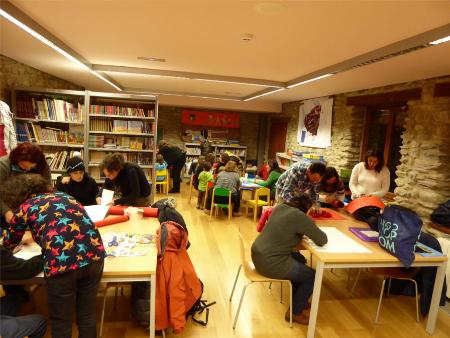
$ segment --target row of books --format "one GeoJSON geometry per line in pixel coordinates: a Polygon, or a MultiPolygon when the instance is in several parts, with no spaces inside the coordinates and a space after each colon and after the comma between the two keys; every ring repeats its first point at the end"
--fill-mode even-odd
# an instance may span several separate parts
{"type": "MultiPolygon", "coordinates": [[[[61,170],[66,169],[66,164],[68,159],[74,156],[74,151],[70,151],[65,150],[61,151],[49,152],[45,152],[45,156],[51,170],[61,170]]],[[[77,152],[81,152],[81,157],[83,157],[83,150],[81,150],[77,152]]]]}
{"type": "Polygon", "coordinates": [[[140,137],[118,136],[93,135],[89,135],[89,147],[94,148],[122,149],[145,150],[149,150],[153,149],[154,143],[153,138],[140,137]]]}
{"type": "Polygon", "coordinates": [[[73,103],[60,99],[44,98],[40,99],[32,97],[19,97],[16,102],[17,117],[36,119],[41,119],[65,122],[73,122],[82,123],[83,119],[83,105],[79,102],[73,103]]]}
{"type": "Polygon", "coordinates": [[[61,143],[80,144],[81,146],[84,142],[84,127],[81,125],[69,125],[68,130],[61,129],[48,127],[42,127],[38,124],[30,122],[16,122],[16,130],[17,140],[20,142],[38,142],[61,143]]]}
{"type": "MultiPolygon", "coordinates": [[[[152,159],[153,155],[150,153],[129,153],[123,152],[125,153],[121,153],[124,157],[125,161],[135,163],[141,165],[151,165],[153,164],[152,159]]],[[[94,151],[89,153],[89,158],[90,156],[89,163],[92,164],[100,164],[103,160],[105,156],[105,152],[98,152],[94,151]]],[[[111,153],[115,151],[111,150],[111,153]]],[[[95,166],[93,169],[95,170],[95,166]]]]}
{"type": "Polygon", "coordinates": [[[154,133],[154,123],[150,122],[138,121],[116,120],[92,119],[90,121],[89,131],[94,131],[114,132],[123,133],[132,133],[136,134],[145,133],[154,133]]]}
{"type": "Polygon", "coordinates": [[[155,117],[155,109],[146,109],[138,107],[127,107],[107,105],[90,105],[89,110],[90,114],[114,115],[126,116],[145,117],[155,117]]]}

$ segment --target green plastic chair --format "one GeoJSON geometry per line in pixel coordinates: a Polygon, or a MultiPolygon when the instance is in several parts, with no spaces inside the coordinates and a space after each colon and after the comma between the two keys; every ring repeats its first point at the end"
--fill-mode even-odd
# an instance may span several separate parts
{"type": "Polygon", "coordinates": [[[231,191],[225,188],[214,188],[212,196],[210,214],[210,220],[211,220],[213,212],[214,207],[215,209],[215,216],[217,217],[219,208],[222,209],[228,208],[228,219],[231,219],[232,215],[231,191]],[[214,201],[216,196],[221,197],[228,197],[228,204],[216,203],[214,201]]]}

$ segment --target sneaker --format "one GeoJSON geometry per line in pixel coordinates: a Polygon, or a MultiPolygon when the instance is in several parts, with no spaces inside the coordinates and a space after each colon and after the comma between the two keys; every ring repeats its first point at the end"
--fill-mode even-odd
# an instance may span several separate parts
{"type": "MultiPolygon", "coordinates": [[[[298,323],[302,325],[308,325],[309,323],[309,314],[307,313],[308,312],[304,310],[299,314],[292,314],[292,321],[298,323]]],[[[285,315],[285,319],[288,323],[290,320],[290,316],[289,309],[288,309],[285,315]]]]}
{"type": "Polygon", "coordinates": [[[180,193],[180,190],[176,190],[172,189],[168,192],[171,193],[180,193]]]}

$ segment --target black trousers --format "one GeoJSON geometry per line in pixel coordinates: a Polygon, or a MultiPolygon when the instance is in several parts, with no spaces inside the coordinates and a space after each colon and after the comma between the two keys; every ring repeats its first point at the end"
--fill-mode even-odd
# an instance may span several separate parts
{"type": "Polygon", "coordinates": [[[80,338],[96,338],[97,334],[96,329],[96,297],[100,281],[102,275],[104,262],[100,261],[91,263],[83,268],[47,278],[48,311],[51,324],[52,338],[68,338],[72,337],[72,317],[74,305],[76,306],[77,324],[80,338]]]}
{"type": "Polygon", "coordinates": [[[178,192],[180,191],[181,175],[181,171],[184,165],[184,163],[178,163],[173,165],[171,171],[170,170],[170,175],[173,181],[173,185],[172,190],[174,192],[178,192]]]}

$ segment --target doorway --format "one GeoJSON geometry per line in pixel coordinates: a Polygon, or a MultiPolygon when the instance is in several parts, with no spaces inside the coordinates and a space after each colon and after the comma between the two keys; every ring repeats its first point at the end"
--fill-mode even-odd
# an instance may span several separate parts
{"type": "Polygon", "coordinates": [[[393,192],[396,186],[395,180],[397,177],[396,172],[396,168],[400,163],[401,156],[400,149],[402,142],[401,136],[404,131],[404,124],[408,109],[408,105],[404,105],[396,107],[368,107],[364,119],[364,130],[360,154],[361,160],[364,160],[364,155],[368,149],[376,149],[383,152],[385,163],[390,172],[390,186],[389,191],[393,192]]]}
{"type": "Polygon", "coordinates": [[[274,119],[272,118],[270,122],[269,142],[268,153],[268,159],[276,159],[276,152],[285,152],[286,142],[287,129],[288,121],[285,119],[274,119]]]}

